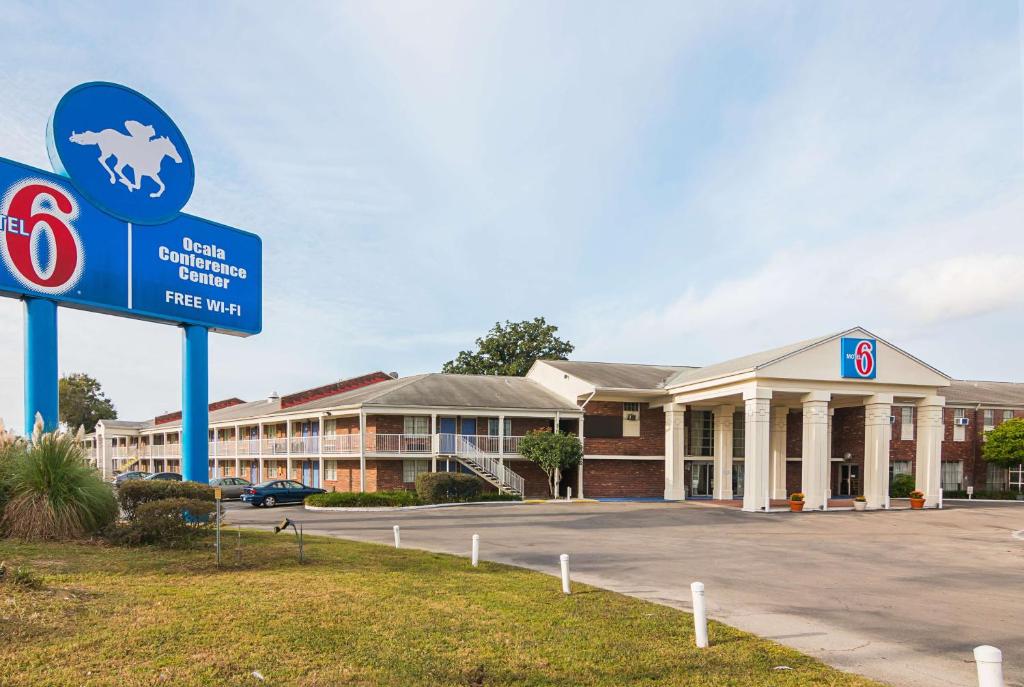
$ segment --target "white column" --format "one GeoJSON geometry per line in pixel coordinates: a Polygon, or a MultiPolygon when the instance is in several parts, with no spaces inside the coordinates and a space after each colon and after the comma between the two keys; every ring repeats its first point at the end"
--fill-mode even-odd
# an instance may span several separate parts
{"type": "Polygon", "coordinates": [[[360,470],[360,492],[366,492],[366,458],[365,454],[366,438],[366,423],[365,410],[360,409],[359,420],[360,439],[359,442],[360,448],[359,452],[360,470]]]}
{"type": "Polygon", "coordinates": [[[941,452],[944,433],[943,416],[944,398],[937,396],[923,398],[918,402],[915,414],[917,422],[915,481],[916,488],[925,493],[925,507],[938,507],[939,491],[941,485],[941,452]]]}
{"type": "Polygon", "coordinates": [[[891,432],[890,416],[893,398],[892,394],[876,394],[865,399],[865,429],[864,494],[868,509],[875,509],[887,507],[889,490],[889,459],[891,432]]]}
{"type": "Polygon", "coordinates": [[[684,453],[684,437],[685,433],[684,410],[671,404],[665,407],[665,464],[664,468],[665,478],[664,499],[669,500],[685,500],[684,453]]]}
{"type": "Polygon", "coordinates": [[[324,470],[325,470],[323,446],[324,420],[322,414],[318,419],[318,433],[316,441],[318,460],[318,475],[319,483],[315,486],[322,487],[324,480],[324,470]]]}
{"type": "MultiPolygon", "coordinates": [[[[577,473],[577,493],[579,498],[585,498],[583,489],[584,483],[583,468],[584,458],[581,458],[577,473]]],[[[578,437],[585,456],[584,422],[585,415],[581,415],[578,422],[578,437]]]]}
{"type": "Polygon", "coordinates": [[[770,495],[769,464],[770,457],[769,442],[771,389],[757,387],[744,392],[745,418],[744,435],[745,441],[744,462],[744,483],[743,510],[750,512],[762,510],[766,507],[770,495]]]}
{"type": "Polygon", "coordinates": [[[802,398],[803,418],[802,445],[802,481],[801,490],[805,496],[805,510],[821,509],[824,505],[825,493],[828,488],[828,407],[831,396],[829,392],[811,392],[802,398]]]}
{"type": "Polygon", "coordinates": [[[258,457],[258,481],[263,481],[267,479],[263,455],[264,437],[264,426],[262,422],[257,423],[258,436],[256,454],[258,457]]]}
{"type": "Polygon", "coordinates": [[[733,459],[733,419],[734,407],[730,405],[721,405],[714,408],[714,498],[720,500],[729,500],[733,498],[732,483],[733,459]]]}
{"type": "Polygon", "coordinates": [[[787,425],[788,407],[782,406],[771,407],[770,450],[770,487],[772,499],[786,499],[788,495],[786,491],[787,425]]]}
{"type": "Polygon", "coordinates": [[[291,452],[292,454],[292,438],[293,434],[292,421],[287,419],[286,424],[286,479],[294,479],[292,470],[293,466],[291,452]]]}
{"type": "Polygon", "coordinates": [[[437,457],[439,449],[439,438],[437,424],[437,414],[432,412],[431,419],[431,472],[437,473],[437,457]]]}

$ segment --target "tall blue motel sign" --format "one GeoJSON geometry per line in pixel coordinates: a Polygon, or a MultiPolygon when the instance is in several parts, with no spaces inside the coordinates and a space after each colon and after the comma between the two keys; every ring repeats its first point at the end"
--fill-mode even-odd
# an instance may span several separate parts
{"type": "Polygon", "coordinates": [[[247,336],[262,331],[262,243],[257,235],[180,212],[192,193],[195,179],[192,154],[180,130],[162,109],[140,93],[116,84],[95,82],[76,86],[61,98],[47,126],[47,151],[57,175],[0,158],[0,294],[25,301],[25,429],[29,435],[37,411],[49,430],[58,425],[57,374],[57,305],[179,326],[183,328],[183,478],[208,482],[208,331],[247,336]]]}

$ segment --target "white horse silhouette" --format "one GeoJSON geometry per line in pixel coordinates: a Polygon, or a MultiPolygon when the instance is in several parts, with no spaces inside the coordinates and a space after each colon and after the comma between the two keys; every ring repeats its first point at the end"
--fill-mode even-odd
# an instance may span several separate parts
{"type": "Polygon", "coordinates": [[[159,190],[149,194],[152,199],[162,195],[166,187],[158,175],[164,157],[168,156],[178,164],[183,160],[172,143],[166,136],[155,138],[155,130],[152,126],[129,120],[124,123],[129,135],[113,129],[105,129],[99,132],[86,131],[81,133],[72,132],[69,141],[81,145],[98,145],[100,153],[98,161],[110,176],[110,183],[114,185],[119,179],[130,191],[140,189],[142,178],[148,176],[159,185],[159,190]],[[124,166],[132,167],[135,177],[134,182],[124,175],[124,166]],[[108,166],[107,161],[112,155],[117,161],[113,169],[108,166]]]}

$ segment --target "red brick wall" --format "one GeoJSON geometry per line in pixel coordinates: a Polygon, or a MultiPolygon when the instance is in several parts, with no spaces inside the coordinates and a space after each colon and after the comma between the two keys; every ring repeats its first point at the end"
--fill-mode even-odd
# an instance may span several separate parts
{"type": "Polygon", "coordinates": [[[837,408],[832,419],[832,457],[845,457],[846,452],[852,455],[852,461],[863,465],[864,455],[865,429],[865,411],[864,406],[847,408],[837,408]]]}
{"type": "MultiPolygon", "coordinates": [[[[367,460],[366,490],[369,492],[408,489],[414,488],[414,484],[408,483],[403,483],[403,460],[367,460]]],[[[337,465],[337,480],[323,480],[323,487],[329,491],[335,491],[358,492],[360,487],[359,460],[338,460],[337,465]]]]}
{"type": "Polygon", "coordinates": [[[507,467],[524,478],[525,498],[550,498],[550,492],[548,488],[547,475],[535,463],[525,460],[511,460],[506,462],[507,467]]]}
{"type": "Polygon", "coordinates": [[[664,461],[656,460],[619,460],[615,459],[605,460],[585,460],[583,471],[584,495],[589,498],[610,498],[633,497],[660,498],[664,496],[664,461]]]}
{"type": "MultiPolygon", "coordinates": [[[[665,424],[664,413],[661,408],[651,409],[643,402],[640,412],[640,437],[589,437],[584,440],[586,454],[591,455],[663,456],[665,452],[665,424]]],[[[623,402],[591,401],[585,408],[585,417],[602,416],[623,417],[623,402]]],[[[584,469],[584,479],[586,479],[586,469],[584,469]]]]}

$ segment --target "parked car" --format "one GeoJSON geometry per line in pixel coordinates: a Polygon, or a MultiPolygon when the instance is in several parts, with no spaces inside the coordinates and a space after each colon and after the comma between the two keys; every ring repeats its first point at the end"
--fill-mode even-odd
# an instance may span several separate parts
{"type": "Polygon", "coordinates": [[[117,475],[114,480],[115,485],[119,485],[127,481],[138,480],[147,478],[151,473],[143,471],[129,471],[117,475]]]}
{"type": "Polygon", "coordinates": [[[209,480],[210,487],[220,487],[222,491],[222,498],[227,499],[240,498],[245,487],[252,486],[251,482],[243,478],[237,477],[224,477],[209,480]]]}
{"type": "Polygon", "coordinates": [[[307,486],[293,480],[271,480],[259,484],[245,487],[241,496],[241,500],[255,506],[273,507],[283,503],[301,503],[308,495],[327,492],[326,490],[307,486]]]}
{"type": "Polygon", "coordinates": [[[171,472],[158,472],[143,478],[147,480],[159,480],[178,481],[182,481],[182,474],[171,472]]]}

